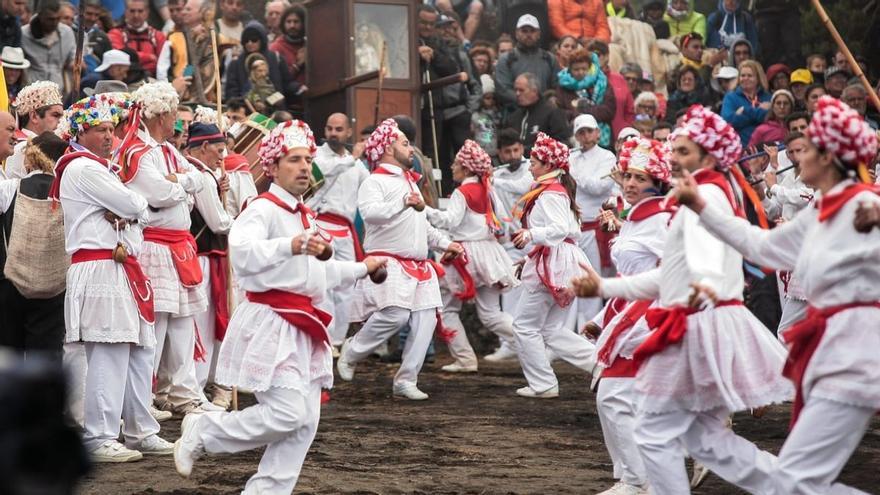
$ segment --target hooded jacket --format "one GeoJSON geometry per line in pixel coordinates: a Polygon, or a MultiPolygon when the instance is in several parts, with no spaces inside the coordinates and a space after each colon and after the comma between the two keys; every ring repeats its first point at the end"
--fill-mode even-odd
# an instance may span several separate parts
{"type": "Polygon", "coordinates": [[[706,40],[706,46],[710,48],[732,48],[735,41],[745,38],[750,43],[753,49],[753,56],[758,54],[759,49],[757,31],[755,23],[751,15],[743,9],[741,3],[737,1],[737,7],[732,11],[727,11],[724,6],[724,0],[718,0],[718,7],[716,11],[709,15],[707,24],[708,36],[706,40]]]}
{"type": "Polygon", "coordinates": [[[673,17],[671,13],[671,0],[667,4],[667,10],[664,16],[664,20],[668,23],[670,30],[670,37],[680,36],[694,32],[699,33],[705,40],[707,36],[706,19],[703,14],[694,11],[694,0],[688,0],[688,10],[686,14],[679,16],[673,17]]]}
{"type": "Polygon", "coordinates": [[[735,49],[737,45],[743,44],[747,45],[749,48],[751,56],[749,57],[752,59],[756,59],[756,55],[755,50],[752,44],[746,39],[741,39],[734,41],[731,47],[729,47],[727,65],[734,67],[738,67],[735,61],[735,49]]]}
{"type": "MultiPolygon", "coordinates": [[[[289,102],[299,89],[300,85],[291,75],[287,66],[277,53],[269,50],[268,37],[266,28],[257,21],[250,21],[245,27],[242,33],[242,47],[245,41],[253,33],[259,34],[260,40],[260,52],[267,58],[269,69],[269,77],[275,87],[284,95],[289,102]]],[[[251,90],[251,85],[245,62],[247,54],[243,53],[229,64],[226,76],[226,84],[223,97],[227,99],[245,96],[251,90]]]]}

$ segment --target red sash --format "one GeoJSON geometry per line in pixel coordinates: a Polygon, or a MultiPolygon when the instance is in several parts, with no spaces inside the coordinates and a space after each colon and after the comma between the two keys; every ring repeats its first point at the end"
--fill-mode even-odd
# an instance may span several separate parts
{"type": "Polygon", "coordinates": [[[876,186],[858,183],[847,187],[841,192],[823,197],[817,202],[816,207],[820,210],[818,218],[820,222],[824,222],[832,218],[855,196],[862,192],[868,191],[877,194],[880,192],[876,186]]]}
{"type": "Polygon", "coordinates": [[[258,199],[266,199],[288,212],[292,214],[299,215],[304,230],[309,230],[311,227],[311,223],[310,219],[315,217],[314,213],[302,202],[298,202],[296,208],[292,207],[274,194],[267,191],[255,197],[252,201],[258,199]]]}
{"type": "MultiPolygon", "coordinates": [[[[566,307],[573,301],[574,297],[572,290],[565,286],[554,286],[550,278],[550,273],[549,258],[551,247],[538,245],[533,248],[528,254],[528,258],[534,258],[536,265],[536,272],[541,282],[552,296],[555,302],[561,307],[566,307]]],[[[575,244],[573,240],[565,238],[564,242],[570,244],[575,244]]]]}
{"type": "MultiPolygon", "coordinates": [[[[679,306],[671,308],[649,308],[645,314],[647,322],[652,331],[650,335],[636,350],[633,358],[639,367],[646,359],[672,345],[680,343],[687,330],[687,319],[689,315],[697,313],[700,309],[679,306]]],[[[729,306],[742,306],[743,302],[739,300],[726,300],[715,303],[714,308],[729,306]]]]}
{"type": "Polygon", "coordinates": [[[224,167],[226,171],[230,173],[237,172],[245,172],[250,173],[250,164],[249,164],[246,156],[240,154],[230,153],[224,159],[224,167]]]}
{"type": "Polygon", "coordinates": [[[607,328],[613,318],[628,305],[628,301],[624,299],[615,297],[608,301],[603,317],[602,328],[607,328]]]}
{"type": "Polygon", "coordinates": [[[208,253],[209,270],[209,274],[211,285],[210,296],[214,306],[214,311],[215,329],[214,334],[216,339],[220,341],[224,339],[227,329],[229,321],[229,311],[227,293],[227,267],[228,259],[225,253],[213,251],[208,253]]]}
{"type": "MultiPolygon", "coordinates": [[[[713,169],[701,169],[693,173],[694,180],[700,185],[711,184],[716,186],[723,191],[736,216],[743,218],[746,216],[744,211],[737,201],[732,187],[729,182],[723,174],[713,169]]],[[[665,205],[669,208],[677,207],[679,203],[673,198],[668,198],[665,205]]]]}
{"type": "Polygon", "coordinates": [[[475,283],[467,268],[469,261],[466,250],[465,252],[450,261],[445,261],[441,263],[447,265],[451,265],[459,275],[462,280],[464,287],[463,291],[454,294],[459,300],[466,301],[476,297],[476,290],[475,283]]]}
{"type": "Polygon", "coordinates": [[[653,197],[645,200],[632,207],[627,216],[627,220],[632,221],[641,221],[651,217],[657,214],[666,212],[672,213],[677,209],[666,203],[665,197],[653,197]]]}
{"type": "MultiPolygon", "coordinates": [[[[143,272],[135,256],[128,255],[123,263],[122,267],[128,281],[130,292],[137,306],[140,318],[151,325],[155,322],[152,287],[149,280],[143,272]]],[[[71,263],[78,263],[102,260],[113,260],[113,249],[80,249],[73,253],[71,263]]]]}
{"type": "Polygon", "coordinates": [[[328,234],[333,237],[345,237],[350,236],[354,245],[355,257],[356,261],[363,261],[364,257],[363,249],[353,223],[343,216],[327,212],[318,213],[317,220],[319,220],[345,228],[341,230],[334,230],[322,229],[328,234]]]}
{"type": "Polygon", "coordinates": [[[398,255],[381,251],[375,251],[366,254],[369,256],[376,256],[392,258],[398,262],[406,274],[420,282],[431,280],[436,272],[437,277],[442,277],[445,273],[445,269],[438,263],[431,259],[427,259],[421,260],[409,258],[404,258],[398,255]]]}
{"type": "Polygon", "coordinates": [[[637,375],[638,367],[635,360],[618,356],[610,366],[602,371],[602,378],[633,378],[637,375]]]}
{"type": "Polygon", "coordinates": [[[784,339],[789,345],[789,353],[782,374],[794,383],[796,390],[796,394],[793,406],[790,427],[794,426],[804,405],[803,388],[803,380],[805,372],[813,355],[820,344],[825,332],[828,319],[840,312],[858,307],[871,307],[880,308],[880,302],[857,302],[821,309],[809,305],[806,317],[789,327],[784,334],[784,339]]]}
{"type": "Polygon", "coordinates": [[[474,212],[484,216],[487,225],[494,231],[500,231],[502,227],[495,214],[491,198],[491,184],[487,173],[481,177],[479,182],[463,184],[458,189],[464,197],[468,208],[474,212]]]}
{"type": "Polygon", "coordinates": [[[611,257],[611,241],[617,236],[617,232],[611,232],[605,231],[600,228],[600,222],[596,219],[595,221],[585,222],[581,223],[581,232],[590,230],[595,232],[600,259],[600,264],[602,268],[610,267],[613,265],[611,257]]]}
{"type": "Polygon", "coordinates": [[[298,329],[304,332],[318,345],[326,342],[329,346],[330,340],[326,328],[332,320],[332,315],[314,307],[310,297],[281,290],[275,289],[263,292],[246,292],[246,297],[250,302],[267,305],[279,316],[298,329]]]}
{"type": "MultiPolygon", "coordinates": [[[[641,300],[632,302],[627,309],[616,325],[613,329],[608,329],[606,323],[606,330],[611,332],[603,347],[599,349],[597,357],[599,363],[608,366],[614,364],[610,362],[611,354],[615,346],[617,341],[622,334],[633,327],[638,320],[647,313],[652,301],[648,300],[641,300]]],[[[619,356],[615,361],[620,360],[619,356]]]]}
{"type": "Polygon", "coordinates": [[[181,283],[185,287],[191,288],[199,285],[203,279],[202,271],[197,256],[197,246],[194,238],[189,230],[178,230],[152,227],[148,227],[143,230],[144,240],[167,246],[171,253],[173,262],[181,283]]]}

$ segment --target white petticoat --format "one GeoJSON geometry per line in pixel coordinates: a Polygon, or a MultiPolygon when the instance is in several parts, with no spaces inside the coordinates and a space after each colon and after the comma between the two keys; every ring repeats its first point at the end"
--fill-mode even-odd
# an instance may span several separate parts
{"type": "MultiPolygon", "coordinates": [[[[483,240],[481,241],[462,241],[461,243],[467,253],[468,261],[466,268],[473,280],[476,288],[483,287],[496,287],[504,292],[521,284],[516,277],[514,266],[506,251],[496,240],[483,240]]],[[[464,285],[458,271],[451,265],[444,265],[445,275],[441,281],[442,285],[454,293],[464,291],[464,285]]]]}
{"type": "MultiPolygon", "coordinates": [[[[156,343],[153,325],[145,322],[141,319],[122,265],[111,260],[98,260],[71,264],[68,270],[66,279],[67,287],[65,301],[66,342],[133,343],[140,346],[153,347],[156,343]]],[[[4,308],[8,311],[15,308],[4,308]]]]}
{"type": "Polygon", "coordinates": [[[313,384],[329,389],[333,383],[333,366],[331,350],[327,344],[316,344],[306,332],[300,331],[279,316],[267,305],[244,301],[236,310],[229,324],[226,336],[221,345],[216,370],[215,381],[222,385],[239,387],[257,391],[266,391],[271,387],[294,389],[306,395],[313,384]]]}
{"type": "Polygon", "coordinates": [[[856,406],[876,409],[880,410],[880,331],[877,324],[880,319],[880,309],[867,307],[844,310],[828,319],[825,332],[805,371],[803,383],[804,398],[820,398],[856,406]]]}
{"type": "MultiPolygon", "coordinates": [[[[572,279],[584,274],[580,264],[591,266],[587,257],[577,245],[564,242],[550,249],[548,264],[549,268],[549,280],[552,286],[569,289],[572,279]]],[[[547,289],[540,279],[536,270],[538,257],[527,257],[523,268],[521,277],[524,288],[530,292],[546,291],[547,289]]],[[[547,276],[542,262],[540,268],[542,275],[547,276]]]]}
{"type": "Polygon", "coordinates": [[[636,377],[636,389],[640,397],[640,410],[650,413],[661,413],[675,411],[707,411],[722,406],[734,412],[790,400],[793,396],[793,388],[790,382],[781,375],[787,352],[768,330],[743,306],[726,306],[697,312],[687,317],[688,328],[681,343],[670,346],[647,359],[642,365],[636,377]]]}
{"type": "Polygon", "coordinates": [[[373,312],[392,306],[404,308],[413,312],[428,309],[441,308],[442,304],[438,278],[432,267],[428,267],[434,274],[431,279],[424,281],[419,281],[406,273],[396,259],[388,258],[386,269],[388,274],[386,280],[381,284],[375,284],[368,276],[357,281],[353,292],[350,321],[354,322],[365,321],[373,312]]]}
{"type": "MultiPolygon", "coordinates": [[[[632,359],[636,348],[647,339],[651,332],[644,315],[636,321],[633,326],[619,335],[616,340],[608,358],[608,366],[612,364],[619,355],[626,359],[632,359]]],[[[634,302],[629,302],[624,309],[614,316],[607,326],[601,333],[596,343],[597,354],[606,345],[613,330],[619,323],[634,302]]],[[[653,301],[650,307],[652,308],[657,306],[659,302],[653,301]]],[[[600,361],[598,364],[604,367],[600,361]]]]}
{"type": "MultiPolygon", "coordinates": [[[[181,283],[168,246],[144,240],[137,258],[145,274],[151,281],[154,292],[155,311],[169,313],[176,316],[189,316],[205,311],[208,304],[204,283],[194,287],[185,287],[181,283]]],[[[203,274],[205,278],[209,274],[203,274]]]]}

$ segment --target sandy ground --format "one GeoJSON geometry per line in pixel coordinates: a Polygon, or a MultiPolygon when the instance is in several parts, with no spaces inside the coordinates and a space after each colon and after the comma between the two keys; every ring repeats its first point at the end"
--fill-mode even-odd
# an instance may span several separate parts
{"type": "MultiPolygon", "coordinates": [[[[441,355],[434,364],[426,364],[419,384],[432,398],[420,403],[391,399],[391,380],[396,367],[373,360],[359,365],[354,383],[338,383],[330,402],[324,406],[319,431],[305,462],[296,493],[322,494],[593,494],[612,485],[610,460],[603,444],[593,393],[588,391],[585,374],[565,364],[555,365],[560,377],[561,398],[554,400],[529,400],[514,396],[514,390],[525,382],[516,363],[485,364],[478,375],[453,375],[440,372],[439,366],[449,360],[441,355]]],[[[260,454],[259,450],[198,461],[190,480],[177,476],[171,457],[152,458],[129,464],[98,466],[83,482],[78,494],[238,494],[249,476],[255,471],[260,454]]],[[[876,420],[841,476],[842,481],[869,492],[876,490],[880,460],[880,420],[876,420]]],[[[787,432],[788,408],[776,406],[761,419],[739,414],[735,419],[735,430],[764,448],[777,452],[787,432]]],[[[711,474],[706,483],[695,493],[710,494],[742,493],[711,474]]],[[[179,435],[179,420],[163,422],[161,436],[174,441],[179,435]]],[[[253,404],[253,396],[242,395],[243,404],[253,404]]]]}

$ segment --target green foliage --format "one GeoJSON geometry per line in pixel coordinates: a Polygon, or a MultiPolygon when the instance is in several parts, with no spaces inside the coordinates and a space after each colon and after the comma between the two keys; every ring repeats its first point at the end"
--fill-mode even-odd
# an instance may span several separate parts
{"type": "MultiPolygon", "coordinates": [[[[837,0],[832,2],[825,0],[822,4],[831,20],[854,55],[860,54],[866,55],[865,51],[870,27],[879,10],[877,1],[853,0],[837,0]]],[[[836,44],[811,3],[807,3],[802,10],[802,55],[807,56],[814,53],[830,54],[837,50],[836,44]]]]}

